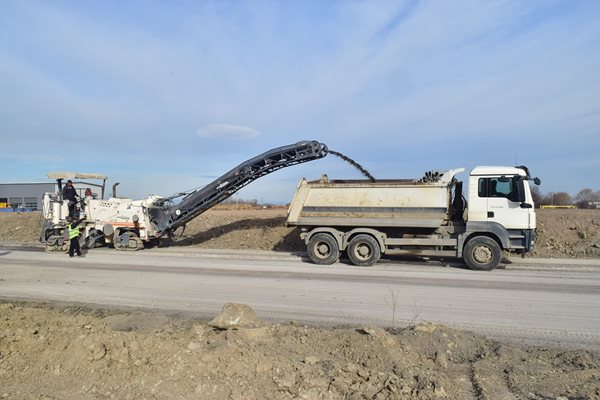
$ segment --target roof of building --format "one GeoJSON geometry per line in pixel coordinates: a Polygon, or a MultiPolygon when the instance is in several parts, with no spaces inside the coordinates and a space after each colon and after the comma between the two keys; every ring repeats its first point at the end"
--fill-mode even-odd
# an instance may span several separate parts
{"type": "Polygon", "coordinates": [[[0,182],[0,185],[56,185],[56,182],[0,182]]]}

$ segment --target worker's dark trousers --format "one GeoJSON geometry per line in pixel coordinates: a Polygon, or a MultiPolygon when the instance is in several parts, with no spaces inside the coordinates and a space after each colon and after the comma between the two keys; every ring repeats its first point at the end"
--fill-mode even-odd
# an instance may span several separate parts
{"type": "Polygon", "coordinates": [[[69,256],[73,258],[75,251],[79,257],[80,255],[81,257],[81,253],[79,241],[79,237],[75,237],[70,240],[69,256]]]}
{"type": "Polygon", "coordinates": [[[76,204],[73,200],[73,202],[69,201],[68,206],[69,217],[74,217],[75,215],[75,208],[76,204]]]}

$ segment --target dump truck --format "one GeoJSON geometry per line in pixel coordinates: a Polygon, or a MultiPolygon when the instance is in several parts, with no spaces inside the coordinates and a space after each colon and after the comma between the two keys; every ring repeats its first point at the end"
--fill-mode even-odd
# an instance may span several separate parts
{"type": "MultiPolygon", "coordinates": [[[[65,231],[68,224],[68,201],[62,197],[62,184],[65,179],[96,179],[103,183],[93,186],[102,192],[100,196],[91,191],[87,191],[78,202],[74,216],[85,220],[79,224],[81,228],[80,245],[89,248],[107,244],[118,250],[136,251],[154,243],[160,239],[172,237],[179,228],[184,229],[187,223],[215,205],[225,200],[253,181],[283,168],[322,158],[329,153],[326,145],[317,141],[302,141],[296,143],[271,149],[264,153],[245,161],[203,187],[178,193],[167,197],[153,195],[137,200],[117,196],[115,183],[111,197],[104,199],[106,175],[58,172],[48,174],[50,178],[56,179],[59,189],[57,193],[45,193],[44,198],[43,214],[45,219],[40,238],[48,252],[64,252],[68,250],[69,241],[65,239],[65,231]]],[[[82,187],[93,185],[89,182],[73,182],[82,187]]]]}
{"type": "Polygon", "coordinates": [[[430,171],[422,179],[368,180],[331,180],[326,176],[310,182],[303,178],[300,182],[288,210],[287,226],[299,227],[301,238],[306,245],[309,259],[316,264],[328,265],[337,261],[343,251],[355,266],[373,266],[383,254],[461,258],[473,270],[492,270],[500,264],[504,251],[522,254],[532,250],[535,239],[536,215],[529,182],[541,183],[539,178],[532,178],[526,166],[502,167],[481,166],[473,169],[468,176],[468,195],[463,195],[463,182],[455,178],[464,168],[452,169],[444,172],[430,171]]]}

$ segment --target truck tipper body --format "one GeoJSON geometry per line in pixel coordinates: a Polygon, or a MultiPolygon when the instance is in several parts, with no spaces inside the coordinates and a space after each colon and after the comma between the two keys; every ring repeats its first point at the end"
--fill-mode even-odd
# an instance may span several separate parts
{"type": "Polygon", "coordinates": [[[316,181],[301,180],[288,211],[287,225],[300,227],[301,237],[305,242],[310,259],[317,264],[330,264],[336,261],[344,250],[353,265],[373,266],[383,254],[397,254],[462,258],[471,269],[490,270],[499,265],[503,250],[523,254],[531,250],[534,244],[536,223],[534,207],[529,184],[532,179],[527,168],[521,167],[477,167],[468,175],[468,196],[463,196],[463,183],[455,178],[464,168],[450,170],[442,173],[428,173],[421,179],[375,180],[330,180],[326,177],[316,181]]]}

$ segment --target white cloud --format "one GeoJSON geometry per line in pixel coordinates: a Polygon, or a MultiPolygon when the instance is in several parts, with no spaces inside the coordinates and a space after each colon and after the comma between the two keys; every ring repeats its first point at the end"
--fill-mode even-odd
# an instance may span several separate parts
{"type": "Polygon", "coordinates": [[[197,135],[203,138],[235,139],[240,139],[251,138],[259,136],[260,132],[257,130],[249,127],[229,124],[209,124],[197,130],[197,135]]]}

